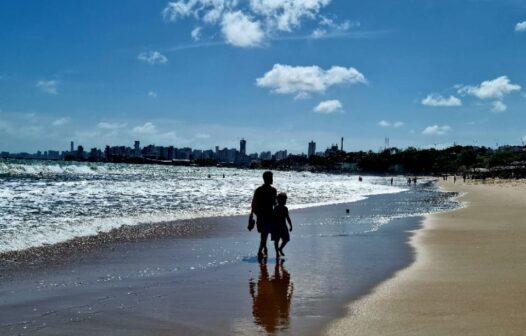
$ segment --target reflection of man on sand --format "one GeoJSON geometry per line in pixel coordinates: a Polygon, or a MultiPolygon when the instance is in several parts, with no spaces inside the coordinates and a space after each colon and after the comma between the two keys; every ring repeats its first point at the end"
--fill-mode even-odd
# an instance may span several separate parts
{"type": "Polygon", "coordinates": [[[293,291],[293,285],[290,280],[290,275],[284,267],[282,263],[276,263],[274,274],[271,278],[268,272],[266,263],[260,263],[260,275],[258,280],[251,279],[249,283],[250,294],[253,300],[253,314],[255,323],[262,326],[270,335],[281,329],[287,329],[289,322],[290,308],[293,291]]]}

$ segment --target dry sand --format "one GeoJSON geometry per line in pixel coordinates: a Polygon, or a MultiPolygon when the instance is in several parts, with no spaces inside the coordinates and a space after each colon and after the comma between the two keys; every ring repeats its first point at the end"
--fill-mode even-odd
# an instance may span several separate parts
{"type": "Polygon", "coordinates": [[[422,229],[413,236],[411,243],[416,251],[416,261],[408,268],[399,272],[396,276],[380,285],[370,294],[349,305],[347,316],[330,324],[325,331],[327,335],[526,335],[526,183],[494,181],[483,184],[464,184],[460,178],[455,185],[450,180],[441,182],[443,189],[464,192],[460,199],[467,207],[453,211],[428,216],[422,229]]]}

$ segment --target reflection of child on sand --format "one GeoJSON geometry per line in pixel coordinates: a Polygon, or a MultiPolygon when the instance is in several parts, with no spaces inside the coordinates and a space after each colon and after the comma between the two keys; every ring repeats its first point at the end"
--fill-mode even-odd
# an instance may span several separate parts
{"type": "Polygon", "coordinates": [[[271,238],[274,242],[276,253],[276,257],[285,256],[283,249],[290,240],[289,230],[292,231],[292,225],[288,210],[286,206],[287,196],[285,193],[279,193],[277,196],[277,201],[278,205],[274,207],[273,213],[274,221],[274,226],[271,233],[271,238]],[[278,244],[281,239],[281,246],[278,244]],[[289,225],[289,228],[287,228],[287,221],[289,225]]]}

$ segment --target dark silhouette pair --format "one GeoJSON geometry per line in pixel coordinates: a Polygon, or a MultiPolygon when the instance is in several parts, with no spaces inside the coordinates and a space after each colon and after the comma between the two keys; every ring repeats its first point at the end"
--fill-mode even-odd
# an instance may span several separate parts
{"type": "Polygon", "coordinates": [[[258,252],[258,258],[262,258],[268,255],[267,242],[269,234],[274,242],[277,258],[284,256],[283,249],[290,239],[289,230],[292,231],[292,223],[286,206],[287,196],[285,193],[277,194],[277,190],[272,186],[273,182],[273,173],[270,171],[264,171],[263,176],[264,184],[256,189],[253,196],[249,221],[253,221],[253,215],[255,214],[257,218],[256,226],[257,230],[260,234],[260,242],[258,252]],[[288,222],[289,228],[286,227],[288,222]]]}

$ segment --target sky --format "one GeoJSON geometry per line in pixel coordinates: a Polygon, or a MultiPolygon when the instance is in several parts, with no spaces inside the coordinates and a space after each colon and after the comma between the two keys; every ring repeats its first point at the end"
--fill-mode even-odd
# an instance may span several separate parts
{"type": "Polygon", "coordinates": [[[201,149],[220,147],[238,147],[240,138],[247,139],[247,152],[288,149],[292,153],[307,153],[308,141],[315,140],[319,151],[345,138],[344,150],[380,150],[387,136],[392,147],[442,148],[453,144],[494,146],[506,144],[519,145],[526,139],[526,0],[220,0],[101,0],[79,1],[53,0],[0,1],[0,151],[67,150],[70,140],[87,148],[109,145],[132,145],[135,139],[142,143],[201,149]]]}

